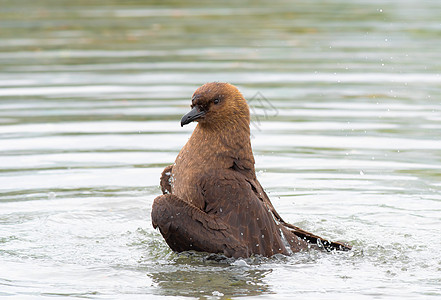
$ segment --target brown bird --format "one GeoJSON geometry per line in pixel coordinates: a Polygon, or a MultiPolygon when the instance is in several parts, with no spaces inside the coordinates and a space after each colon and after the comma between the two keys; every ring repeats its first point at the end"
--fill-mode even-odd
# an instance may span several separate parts
{"type": "Polygon", "coordinates": [[[214,82],[205,84],[196,90],[192,98],[191,111],[181,118],[181,127],[193,121],[199,122],[190,138],[178,155],[174,164],[165,168],[160,179],[160,183],[163,194],[154,200],[151,216],[154,229],[158,228],[171,249],[178,252],[192,250],[223,254],[229,257],[248,257],[252,255],[260,255],[268,257],[278,253],[287,255],[307,249],[313,245],[328,250],[349,250],[350,246],[337,242],[331,242],[285,222],[276,211],[256,177],[250,138],[250,117],[249,108],[245,99],[235,86],[227,83],[214,82]]]}

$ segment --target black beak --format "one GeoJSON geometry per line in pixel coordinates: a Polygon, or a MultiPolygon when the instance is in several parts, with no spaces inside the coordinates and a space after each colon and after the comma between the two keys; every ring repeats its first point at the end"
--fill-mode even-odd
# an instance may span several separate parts
{"type": "Polygon", "coordinates": [[[205,112],[203,111],[199,111],[199,110],[196,105],[192,110],[183,116],[181,120],[181,127],[205,115],[205,112]]]}

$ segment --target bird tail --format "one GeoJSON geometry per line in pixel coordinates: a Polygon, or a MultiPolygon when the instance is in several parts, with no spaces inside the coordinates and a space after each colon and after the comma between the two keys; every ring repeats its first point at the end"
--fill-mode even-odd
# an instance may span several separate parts
{"type": "Polygon", "coordinates": [[[308,241],[309,243],[316,244],[320,247],[323,248],[328,251],[338,250],[343,251],[348,251],[352,249],[352,246],[349,245],[345,243],[339,242],[335,242],[329,241],[321,237],[306,231],[300,228],[286,222],[282,221],[281,224],[288,228],[296,235],[302,239],[308,241]]]}

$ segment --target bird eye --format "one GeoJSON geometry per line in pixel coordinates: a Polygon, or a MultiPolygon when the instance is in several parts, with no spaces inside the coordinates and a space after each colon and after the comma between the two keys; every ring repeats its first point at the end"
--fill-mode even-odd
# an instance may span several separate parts
{"type": "Polygon", "coordinates": [[[216,99],[215,98],[213,102],[215,103],[213,104],[217,104],[221,101],[217,98],[216,99]]]}

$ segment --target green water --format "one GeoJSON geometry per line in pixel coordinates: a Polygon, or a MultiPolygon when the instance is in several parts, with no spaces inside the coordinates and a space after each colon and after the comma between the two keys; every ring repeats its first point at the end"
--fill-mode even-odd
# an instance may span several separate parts
{"type": "Polygon", "coordinates": [[[21,299],[54,298],[131,299],[189,297],[207,299],[238,298],[244,296],[271,299],[313,298],[334,299],[435,299],[441,297],[441,226],[441,1],[247,1],[243,2],[153,1],[0,1],[0,295],[21,299]],[[160,194],[159,177],[163,167],[172,163],[194,127],[180,127],[180,117],[189,110],[191,93],[199,86],[211,81],[227,81],[237,86],[248,100],[253,114],[251,129],[258,178],[284,220],[331,239],[349,241],[355,250],[345,253],[310,252],[284,257],[215,261],[204,253],[172,254],[158,232],[152,229],[150,217],[152,200],[160,194]]]}

